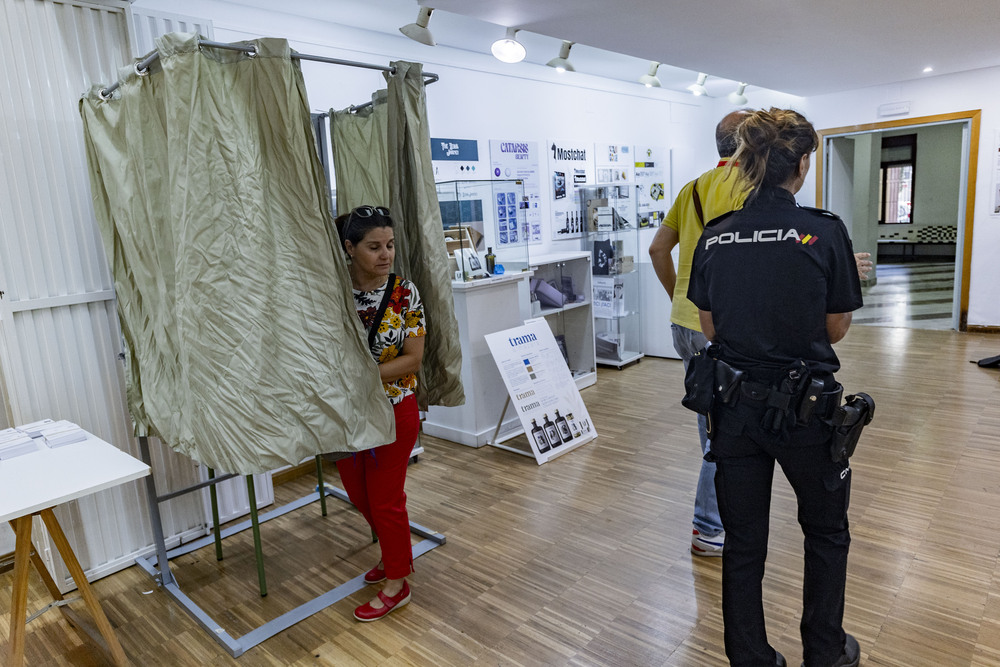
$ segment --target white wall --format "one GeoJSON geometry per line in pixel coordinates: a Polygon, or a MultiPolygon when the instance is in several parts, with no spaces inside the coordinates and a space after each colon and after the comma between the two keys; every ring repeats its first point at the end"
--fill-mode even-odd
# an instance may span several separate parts
{"type": "MultiPolygon", "coordinates": [[[[237,6],[218,0],[138,0],[135,5],[212,19],[218,41],[229,41],[265,35],[286,37],[301,51],[376,63],[402,59],[425,63],[425,69],[440,74],[442,80],[428,88],[428,107],[431,135],[486,140],[500,136],[518,136],[541,142],[555,138],[659,144],[673,149],[672,194],[686,181],[715,164],[714,124],[730,107],[723,99],[711,100],[573,73],[560,76],[546,67],[531,64],[503,65],[486,55],[442,47],[427,47],[401,37],[237,6]]],[[[751,95],[750,107],[782,106],[800,109],[819,129],[877,122],[877,107],[885,102],[910,101],[910,118],[973,109],[982,109],[980,144],[981,165],[977,178],[969,318],[969,325],[1000,326],[1000,263],[990,262],[990,251],[1000,243],[1000,221],[987,217],[994,130],[1000,127],[1000,68],[990,68],[961,74],[935,77],[802,99],[765,91],[751,95]]],[[[315,109],[342,108],[367,100],[372,90],[381,85],[381,74],[326,65],[303,63],[311,102],[315,109]]],[[[810,206],[815,200],[815,182],[811,178],[797,199],[810,206]]]]}
{"type": "MultiPolygon", "coordinates": [[[[910,112],[903,119],[981,109],[979,152],[979,166],[976,179],[976,189],[968,319],[968,324],[974,326],[1000,326],[1000,264],[993,259],[1000,244],[1000,219],[989,215],[989,204],[995,158],[995,131],[1000,128],[1000,66],[958,74],[934,77],[808,98],[804,102],[802,110],[818,129],[832,128],[883,121],[877,114],[877,107],[888,102],[910,101],[910,112]]],[[[809,178],[798,199],[804,203],[815,201],[815,180],[809,178]]]]}

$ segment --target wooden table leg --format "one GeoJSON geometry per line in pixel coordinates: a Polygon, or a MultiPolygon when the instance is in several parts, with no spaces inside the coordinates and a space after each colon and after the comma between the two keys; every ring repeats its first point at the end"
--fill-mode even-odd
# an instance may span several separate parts
{"type": "Polygon", "coordinates": [[[28,576],[30,569],[32,517],[28,515],[17,518],[10,522],[16,536],[14,575],[14,580],[12,592],[12,605],[10,621],[9,644],[10,648],[9,663],[10,667],[20,667],[23,663],[24,647],[26,628],[27,597],[28,591],[28,576]]]}
{"type": "Polygon", "coordinates": [[[129,662],[118,640],[112,627],[91,588],[84,572],[76,557],[51,508],[40,511],[40,515],[68,569],[100,633],[106,641],[108,650],[115,664],[121,667],[125,667],[129,662]]]}

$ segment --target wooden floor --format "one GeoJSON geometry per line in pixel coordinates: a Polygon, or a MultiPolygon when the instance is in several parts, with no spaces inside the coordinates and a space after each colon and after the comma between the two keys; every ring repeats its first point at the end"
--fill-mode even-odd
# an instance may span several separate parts
{"type": "MultiPolygon", "coordinates": [[[[720,561],[689,555],[690,520],[699,461],[694,415],[681,407],[681,363],[648,358],[624,370],[600,370],[598,385],[583,392],[600,438],[540,468],[529,458],[491,448],[474,449],[424,437],[425,454],[410,469],[408,490],[411,519],[447,535],[447,544],[416,560],[412,603],[380,622],[362,625],[351,618],[352,608],[367,599],[366,590],[308,619],[233,660],[135,567],[96,582],[95,588],[135,665],[654,665],[709,667],[725,665],[720,608],[720,561]]],[[[1000,353],[1000,337],[900,328],[854,327],[838,348],[846,368],[839,377],[848,389],[869,391],[879,406],[853,460],[852,534],[845,626],[860,641],[863,665],[922,667],[1000,665],[1000,371],[981,369],[968,361],[1000,353]]],[[[313,505],[263,526],[270,595],[259,599],[248,534],[226,540],[227,559],[218,564],[210,548],[175,560],[172,567],[183,589],[236,635],[365,570],[379,559],[364,523],[351,509],[335,501],[325,520],[313,505]]],[[[803,549],[791,490],[779,473],[775,482],[765,604],[770,641],[795,666],[802,660],[798,634],[803,549]]],[[[100,665],[54,611],[29,626],[26,656],[30,665],[100,665]]],[[[11,574],[0,575],[0,637],[8,635],[11,574]]],[[[279,502],[301,495],[316,483],[307,477],[278,487],[279,502]]],[[[44,602],[44,588],[33,580],[31,608],[44,602]]],[[[7,648],[0,642],[0,664],[7,648]]]]}

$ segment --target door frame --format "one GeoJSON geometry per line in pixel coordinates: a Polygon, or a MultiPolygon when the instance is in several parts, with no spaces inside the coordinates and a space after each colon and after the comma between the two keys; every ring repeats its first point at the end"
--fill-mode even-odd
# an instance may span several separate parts
{"type": "Polygon", "coordinates": [[[863,124],[819,130],[820,141],[817,149],[816,170],[816,206],[822,208],[827,195],[824,152],[828,141],[836,137],[910,127],[956,122],[968,123],[969,137],[964,214],[965,219],[962,237],[959,306],[958,329],[963,332],[968,330],[968,317],[971,261],[980,130],[981,109],[863,124]]]}

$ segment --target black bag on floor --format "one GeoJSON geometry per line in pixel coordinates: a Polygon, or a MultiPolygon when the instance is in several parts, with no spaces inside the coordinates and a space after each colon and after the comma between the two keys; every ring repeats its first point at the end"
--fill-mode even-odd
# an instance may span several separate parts
{"type": "Polygon", "coordinates": [[[988,357],[980,360],[976,362],[979,367],[986,368],[1000,368],[1000,355],[995,355],[997,356],[988,357]]]}

